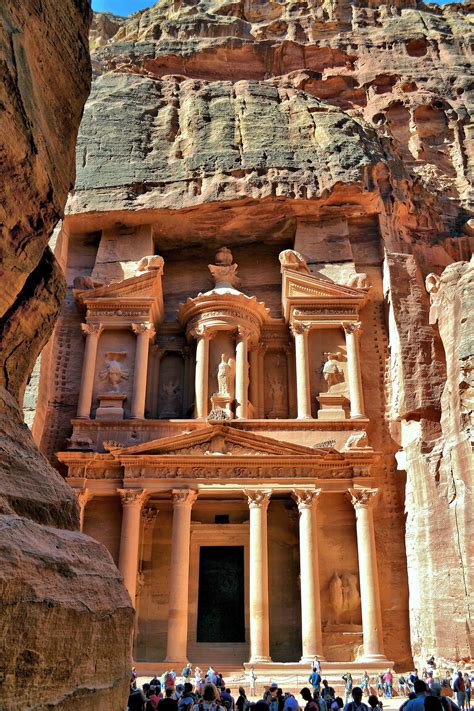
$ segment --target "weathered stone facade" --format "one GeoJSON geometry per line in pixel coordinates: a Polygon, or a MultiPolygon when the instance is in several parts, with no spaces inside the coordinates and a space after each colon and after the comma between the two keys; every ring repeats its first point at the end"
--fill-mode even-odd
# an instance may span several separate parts
{"type": "Polygon", "coordinates": [[[401,668],[432,653],[448,662],[471,658],[472,557],[469,553],[471,471],[468,447],[471,383],[467,325],[470,241],[470,201],[468,3],[437,7],[415,2],[345,2],[288,3],[204,0],[191,4],[165,1],[126,20],[111,40],[101,35],[92,59],[96,76],[78,139],[76,184],[56,247],[68,281],[68,295],[55,334],[42,358],[39,409],[33,432],[46,455],[64,472],[81,497],[84,529],[105,543],[118,563],[138,611],[135,657],[142,662],[209,661],[213,643],[199,640],[199,550],[204,545],[243,547],[245,567],[245,633],[231,661],[288,662],[319,655],[335,664],[371,660],[374,666],[395,662],[401,668]],[[283,589],[276,574],[284,570],[299,584],[283,589]],[[451,595],[443,594],[448,567],[451,595]]]}

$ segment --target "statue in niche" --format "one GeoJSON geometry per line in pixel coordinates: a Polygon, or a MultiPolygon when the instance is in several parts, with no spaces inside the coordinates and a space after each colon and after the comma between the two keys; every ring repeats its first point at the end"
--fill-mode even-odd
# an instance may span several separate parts
{"type": "Polygon", "coordinates": [[[322,375],[327,384],[327,392],[331,391],[333,387],[343,382],[344,380],[344,372],[338,361],[339,357],[339,353],[333,353],[329,352],[324,354],[327,360],[322,367],[322,375]]]}
{"type": "Polygon", "coordinates": [[[221,354],[221,360],[218,366],[217,370],[218,392],[219,395],[230,396],[231,392],[232,380],[233,360],[231,359],[226,360],[225,354],[221,354]]]}
{"type": "Polygon", "coordinates": [[[121,352],[105,352],[105,366],[99,373],[99,380],[108,382],[111,386],[108,392],[112,392],[116,393],[120,392],[119,387],[122,380],[128,380],[129,376],[129,371],[119,362],[127,356],[127,352],[123,351],[121,352]]]}
{"type": "Polygon", "coordinates": [[[360,595],[358,587],[358,577],[352,573],[346,571],[341,574],[335,573],[329,584],[329,599],[333,614],[334,622],[340,624],[354,624],[354,619],[360,608],[360,595]]]}

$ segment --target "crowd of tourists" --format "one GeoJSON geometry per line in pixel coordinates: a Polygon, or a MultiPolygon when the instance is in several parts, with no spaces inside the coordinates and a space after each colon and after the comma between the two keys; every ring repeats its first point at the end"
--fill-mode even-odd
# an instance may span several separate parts
{"type": "Polygon", "coordinates": [[[257,677],[252,667],[248,673],[249,696],[242,685],[234,696],[221,674],[210,666],[205,673],[197,665],[193,671],[191,664],[187,664],[182,671],[179,680],[174,669],[167,671],[160,677],[156,676],[139,688],[136,671],[132,670],[130,695],[128,701],[128,711],[248,711],[252,706],[252,711],[342,711],[383,711],[384,700],[397,696],[403,699],[398,711],[469,711],[471,707],[471,689],[474,682],[474,676],[458,670],[441,675],[437,674],[434,666],[424,670],[420,676],[415,668],[410,674],[394,676],[391,668],[373,678],[365,671],[357,685],[349,672],[343,675],[344,699],[336,694],[335,690],[322,675],[320,664],[315,661],[307,680],[309,684],[300,690],[301,703],[291,692],[285,692],[275,682],[264,686],[263,697],[255,702],[257,677]]]}

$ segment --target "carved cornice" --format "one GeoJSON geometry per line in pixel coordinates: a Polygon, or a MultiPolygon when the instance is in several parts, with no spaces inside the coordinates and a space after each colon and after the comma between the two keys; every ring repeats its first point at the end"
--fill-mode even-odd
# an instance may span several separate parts
{"type": "Polygon", "coordinates": [[[248,503],[250,509],[255,508],[267,510],[269,504],[271,495],[271,490],[265,489],[263,490],[244,490],[243,494],[247,495],[248,503]]]}

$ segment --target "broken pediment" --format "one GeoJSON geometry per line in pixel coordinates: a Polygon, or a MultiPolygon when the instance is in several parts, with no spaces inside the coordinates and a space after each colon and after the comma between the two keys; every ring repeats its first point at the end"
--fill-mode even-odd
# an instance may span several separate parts
{"type": "Polygon", "coordinates": [[[294,310],[303,307],[341,307],[356,313],[364,304],[367,298],[367,289],[356,288],[340,285],[328,279],[323,279],[302,271],[296,271],[285,268],[282,272],[282,298],[283,312],[286,319],[290,320],[294,310]]]}
{"type": "Polygon", "coordinates": [[[161,439],[126,448],[110,448],[111,453],[118,458],[125,456],[150,455],[171,457],[222,456],[233,457],[252,456],[289,456],[293,457],[298,456],[316,458],[334,457],[338,459],[343,457],[335,449],[314,448],[281,441],[233,428],[232,426],[219,424],[206,426],[188,433],[168,438],[161,439]]]}

